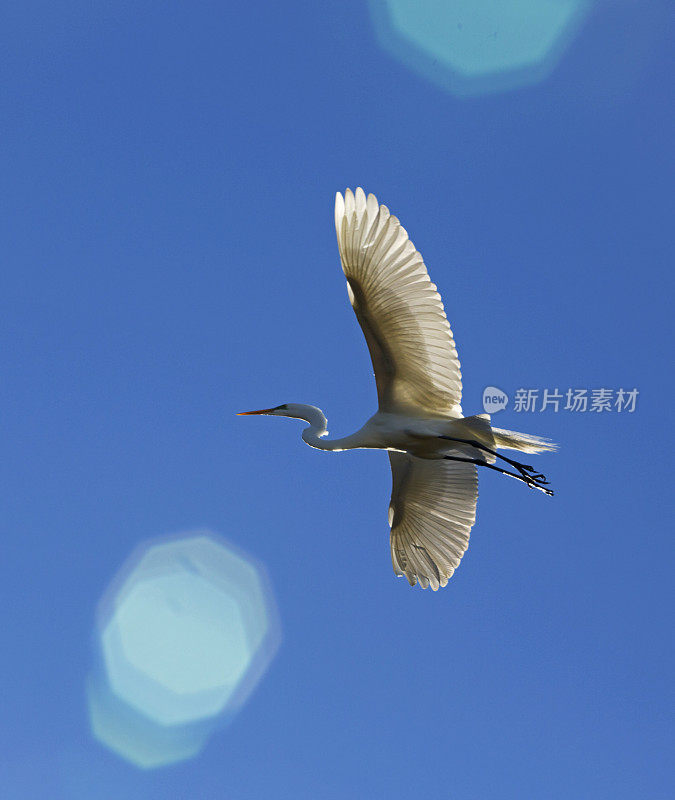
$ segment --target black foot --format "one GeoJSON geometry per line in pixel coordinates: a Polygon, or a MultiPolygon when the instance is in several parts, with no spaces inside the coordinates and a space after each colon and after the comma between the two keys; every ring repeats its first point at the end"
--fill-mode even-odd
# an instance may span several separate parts
{"type": "Polygon", "coordinates": [[[517,469],[525,483],[531,488],[539,489],[548,495],[553,496],[553,490],[545,488],[549,483],[544,474],[535,472],[532,467],[514,461],[512,464],[517,469]]]}
{"type": "Polygon", "coordinates": [[[546,488],[547,481],[541,481],[537,480],[533,477],[525,480],[526,484],[531,488],[540,490],[549,496],[554,496],[554,492],[552,489],[546,488]]]}
{"type": "Polygon", "coordinates": [[[539,490],[552,497],[554,494],[553,490],[545,487],[548,483],[547,481],[538,479],[537,475],[522,474],[524,473],[519,474],[513,473],[503,470],[497,468],[497,471],[499,471],[503,474],[521,481],[526,484],[530,488],[539,490]]]}
{"type": "Polygon", "coordinates": [[[534,468],[528,465],[525,465],[513,460],[509,460],[509,462],[522,475],[526,482],[533,481],[539,484],[547,484],[549,483],[544,474],[535,472],[534,468]]]}

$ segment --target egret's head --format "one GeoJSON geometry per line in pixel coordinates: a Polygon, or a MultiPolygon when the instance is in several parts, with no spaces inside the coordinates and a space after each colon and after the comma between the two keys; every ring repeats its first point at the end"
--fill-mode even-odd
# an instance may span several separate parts
{"type": "Polygon", "coordinates": [[[295,418],[307,420],[308,411],[314,411],[314,407],[301,404],[288,403],[272,408],[245,412],[241,412],[237,415],[268,415],[295,418]]]}

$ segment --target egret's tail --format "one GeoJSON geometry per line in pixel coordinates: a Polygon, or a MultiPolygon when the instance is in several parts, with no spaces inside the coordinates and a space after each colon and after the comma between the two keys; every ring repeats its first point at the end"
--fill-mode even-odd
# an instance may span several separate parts
{"type": "Polygon", "coordinates": [[[484,444],[493,449],[498,448],[511,449],[527,453],[534,453],[557,450],[558,446],[548,439],[534,435],[498,428],[491,425],[490,414],[481,414],[465,418],[460,422],[469,429],[472,435],[484,444]]]}
{"type": "Polygon", "coordinates": [[[558,449],[557,445],[548,439],[534,435],[523,433],[492,427],[492,433],[497,448],[511,449],[527,453],[537,453],[547,451],[554,451],[558,449]]]}

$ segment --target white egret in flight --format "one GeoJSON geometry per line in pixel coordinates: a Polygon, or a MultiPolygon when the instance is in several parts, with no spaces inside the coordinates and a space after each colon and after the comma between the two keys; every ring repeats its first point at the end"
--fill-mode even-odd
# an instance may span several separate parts
{"type": "Polygon", "coordinates": [[[388,450],[393,481],[389,513],[391,553],[395,573],[424,588],[445,586],[465,553],[476,514],[478,466],[486,467],[519,480],[552,496],[545,477],[529,466],[497,453],[498,447],[530,453],[557,449],[555,445],[543,438],[493,427],[487,414],[463,417],[461,406],[462,381],[456,348],[440,296],[429,278],[425,264],[397,218],[371,194],[359,189],[336,194],[335,219],[339,251],[349,298],[367,342],[374,369],[379,408],[360,430],[344,438],[327,440],[327,419],[319,407],[290,403],[244,414],[261,414],[300,419],[310,423],[302,432],[303,441],[314,448],[330,451],[364,448],[388,450]],[[497,457],[516,471],[509,471],[495,464],[497,457]]]}

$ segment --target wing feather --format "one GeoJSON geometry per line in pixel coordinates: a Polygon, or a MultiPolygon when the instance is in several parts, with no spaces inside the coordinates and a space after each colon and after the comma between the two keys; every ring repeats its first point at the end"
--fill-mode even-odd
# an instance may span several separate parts
{"type": "Polygon", "coordinates": [[[344,196],[336,194],[335,216],[337,237],[343,270],[347,280],[349,297],[367,342],[375,373],[380,409],[385,411],[424,410],[435,415],[461,414],[461,396],[462,388],[460,366],[452,334],[437,287],[430,281],[425,264],[397,218],[371,194],[367,196],[360,187],[353,193],[347,188],[344,196]]]}
{"type": "Polygon", "coordinates": [[[416,458],[406,453],[389,452],[393,483],[389,514],[392,560],[395,573],[406,577],[411,585],[418,583],[424,588],[431,587],[434,591],[447,584],[468,546],[470,531],[475,522],[478,491],[477,468],[471,463],[416,458]]]}

